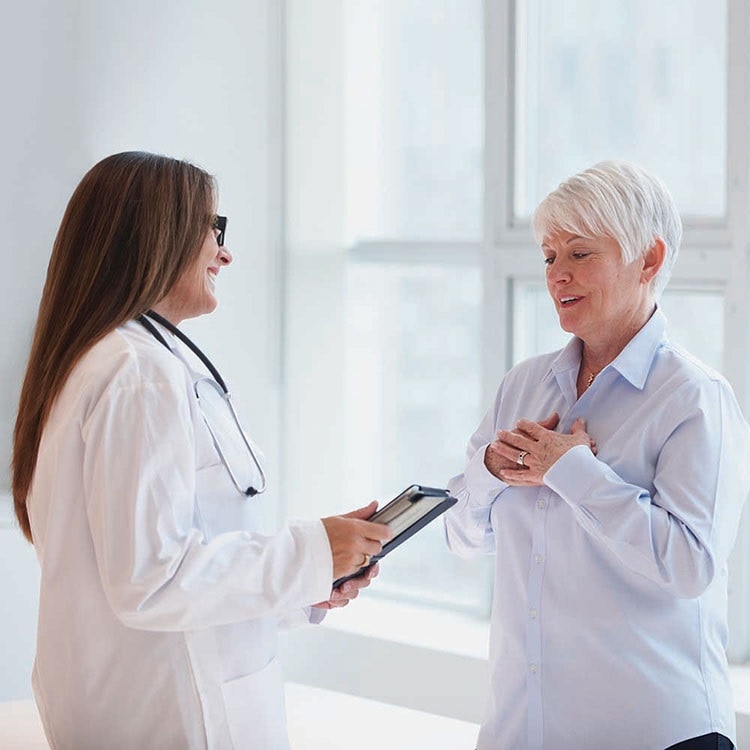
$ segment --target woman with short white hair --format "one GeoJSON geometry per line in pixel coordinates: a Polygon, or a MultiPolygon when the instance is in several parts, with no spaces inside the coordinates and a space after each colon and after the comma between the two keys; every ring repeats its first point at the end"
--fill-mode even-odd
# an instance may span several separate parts
{"type": "Polygon", "coordinates": [[[548,289],[563,329],[574,335],[562,350],[528,359],[506,373],[493,404],[469,442],[466,469],[448,485],[458,501],[445,518],[449,546],[459,554],[494,553],[496,570],[491,630],[491,695],[478,740],[477,750],[600,750],[700,750],[733,748],[735,725],[726,655],[727,562],[750,483],[748,473],[750,431],[727,380],[670,341],[658,299],[671,274],[681,239],[681,220],[669,192],[660,180],[635,164],[611,160],[569,178],[543,200],[533,216],[533,229],[542,249],[548,289]]]}

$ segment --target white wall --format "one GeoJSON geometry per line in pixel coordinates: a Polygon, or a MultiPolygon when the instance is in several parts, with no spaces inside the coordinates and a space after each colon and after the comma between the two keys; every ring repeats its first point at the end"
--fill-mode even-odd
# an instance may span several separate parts
{"type": "MultiPolygon", "coordinates": [[[[83,173],[104,155],[126,149],[150,150],[193,161],[218,176],[221,212],[229,216],[227,243],[236,260],[219,280],[220,308],[209,318],[188,325],[233,387],[247,428],[267,453],[271,482],[269,505],[277,500],[279,418],[281,298],[279,236],[280,130],[277,119],[279,63],[279,3],[274,0],[185,0],[155,3],[148,0],[29,0],[4,6],[0,35],[0,98],[3,114],[0,124],[0,214],[2,218],[4,271],[0,285],[0,318],[4,321],[0,365],[0,496],[8,492],[11,433],[18,393],[52,242],[68,198],[83,173]]],[[[38,575],[32,549],[23,542],[10,520],[7,497],[0,507],[0,700],[31,696],[28,678],[32,662],[38,575]]]]}

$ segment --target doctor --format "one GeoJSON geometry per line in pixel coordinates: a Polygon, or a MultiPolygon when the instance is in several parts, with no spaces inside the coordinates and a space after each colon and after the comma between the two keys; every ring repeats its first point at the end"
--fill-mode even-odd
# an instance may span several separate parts
{"type": "Polygon", "coordinates": [[[56,749],[287,749],[282,674],[275,656],[278,626],[322,619],[325,609],[346,604],[370,578],[354,580],[331,592],[331,581],[354,572],[389,539],[389,528],[362,520],[374,511],[374,504],[340,517],[290,524],[274,535],[263,534],[260,516],[265,479],[254,447],[240,427],[219,372],[176,327],[182,320],[214,311],[216,276],[233,258],[223,244],[227,218],[216,216],[216,189],[211,175],[188,163],[147,153],[129,152],[106,157],[86,174],[71,198],[55,240],[19,406],[14,438],[13,487],[16,512],[23,532],[34,543],[41,568],[40,610],[33,687],[49,744],[56,749]]]}

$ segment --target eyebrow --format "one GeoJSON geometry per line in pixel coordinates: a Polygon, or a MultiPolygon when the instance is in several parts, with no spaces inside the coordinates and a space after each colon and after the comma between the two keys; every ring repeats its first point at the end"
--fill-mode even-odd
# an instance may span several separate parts
{"type": "MultiPolygon", "coordinates": [[[[590,238],[587,238],[581,235],[573,235],[562,244],[567,245],[576,241],[583,240],[585,241],[590,238]]],[[[554,248],[546,241],[541,242],[541,247],[543,250],[546,249],[553,250],[554,248]]]]}

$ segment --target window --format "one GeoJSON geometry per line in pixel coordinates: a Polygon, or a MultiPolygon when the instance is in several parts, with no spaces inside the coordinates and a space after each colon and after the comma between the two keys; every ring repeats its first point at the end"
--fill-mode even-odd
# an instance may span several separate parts
{"type": "Polygon", "coordinates": [[[480,240],[482,228],[482,7],[479,0],[385,0],[357,0],[344,4],[343,20],[345,97],[344,101],[347,199],[345,219],[349,241],[358,242],[375,239],[414,240],[480,240]]]}
{"type": "MultiPolygon", "coordinates": [[[[343,118],[332,117],[325,128],[333,146],[329,155],[339,174],[332,194],[340,195],[337,238],[321,240],[315,219],[292,228],[290,335],[288,378],[293,433],[321,455],[308,472],[295,465],[291,473],[301,478],[289,488],[290,503],[310,486],[309,474],[320,476],[318,502],[334,510],[332,493],[353,505],[376,497],[385,502],[410,483],[441,486],[462,469],[465,445],[484,409],[481,390],[481,275],[478,252],[483,230],[483,14],[480,0],[360,0],[344,3],[322,32],[338,57],[325,72],[309,70],[309,60],[299,62],[299,92],[325,76],[331,88],[341,92],[337,104],[343,118]],[[326,362],[311,375],[309,363],[300,360],[317,335],[323,338],[326,362]],[[309,299],[311,286],[328,267],[318,299],[309,299]],[[335,455],[335,469],[320,468],[335,455]],[[312,411],[321,415],[313,423],[304,416],[312,411]]],[[[390,558],[380,577],[377,592],[486,616],[489,608],[490,564],[465,563],[446,551],[441,523],[434,523],[390,558]]],[[[323,26],[319,4],[292,2],[291,27],[323,26]]],[[[291,122],[293,144],[299,142],[303,155],[293,169],[314,158],[305,118],[291,122]]],[[[300,216],[311,200],[299,192],[300,216]]]]}
{"type": "MultiPolygon", "coordinates": [[[[480,271],[474,266],[370,262],[353,262],[347,269],[346,449],[347,497],[363,491],[367,497],[387,498],[412,483],[443,487],[449,477],[460,472],[467,438],[475,428],[481,410],[479,361],[480,341],[480,271]]],[[[390,557],[382,569],[377,590],[386,595],[443,604],[469,612],[485,614],[489,606],[490,566],[464,562],[447,552],[441,524],[433,523],[390,557]]]]}
{"type": "MultiPolygon", "coordinates": [[[[545,290],[542,265],[528,225],[530,213],[547,192],[571,174],[604,158],[625,158],[644,164],[662,177],[676,197],[687,227],[678,263],[662,302],[675,339],[727,376],[750,414],[750,307],[745,290],[748,223],[748,82],[745,77],[748,19],[743,0],[618,0],[604,4],[591,0],[408,0],[349,0],[339,3],[288,0],[287,183],[288,297],[286,330],[287,498],[293,514],[341,512],[376,498],[386,501],[412,481],[442,486],[463,467],[464,446],[489,404],[503,374],[515,361],[565,343],[545,290]]],[[[489,609],[491,570],[489,564],[464,563],[445,551],[439,523],[433,525],[393,555],[383,567],[376,595],[410,599],[486,617],[489,609]]],[[[730,567],[730,652],[735,659],[750,657],[750,522],[745,519],[730,567]]]]}
{"type": "Polygon", "coordinates": [[[565,178],[598,161],[618,154],[652,169],[666,181],[683,215],[721,218],[726,211],[727,75],[727,3],[704,0],[614,0],[604,3],[593,0],[526,0],[516,3],[515,93],[515,205],[517,217],[526,217],[549,191],[565,178]]]}

